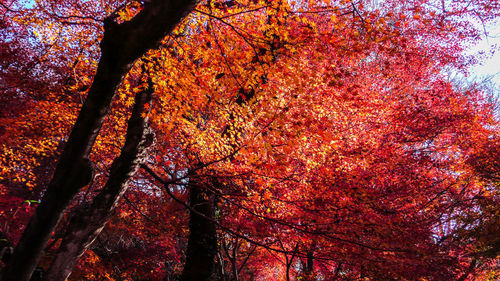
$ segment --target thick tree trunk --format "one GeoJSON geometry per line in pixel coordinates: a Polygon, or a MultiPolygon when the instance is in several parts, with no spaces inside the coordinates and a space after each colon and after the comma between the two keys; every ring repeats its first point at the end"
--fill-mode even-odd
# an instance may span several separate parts
{"type": "Polygon", "coordinates": [[[217,238],[215,220],[215,198],[214,194],[195,183],[190,185],[190,205],[193,210],[190,211],[190,218],[189,227],[190,231],[187,249],[185,266],[180,281],[200,281],[213,280],[215,276],[215,259],[217,252],[217,238]]]}
{"type": "MultiPolygon", "coordinates": [[[[5,235],[3,231],[0,230],[0,268],[2,268],[2,263],[6,263],[10,260],[13,250],[13,245],[6,235],[5,235]]],[[[41,281],[44,274],[43,268],[37,267],[32,275],[30,279],[30,281],[41,281]]]]}
{"type": "Polygon", "coordinates": [[[115,24],[110,20],[106,20],[104,36],[100,45],[102,54],[95,77],[87,98],[82,108],[57,165],[54,175],[45,193],[43,200],[32,217],[14,251],[12,258],[2,271],[0,279],[4,281],[27,281],[36,267],[41,254],[64,211],[75,194],[87,183],[81,171],[89,171],[88,156],[98,134],[115,92],[123,77],[129,70],[132,64],[148,50],[156,47],[160,42],[194,6],[196,0],[151,0],[146,3],[142,11],[130,21],[119,25],[115,24]]]}
{"type": "Polygon", "coordinates": [[[110,176],[102,191],[97,195],[88,209],[79,211],[71,220],[59,249],[44,280],[49,281],[63,281],[67,279],[81,256],[97,237],[103,229],[118,201],[126,191],[128,187],[129,180],[137,170],[140,164],[145,160],[146,148],[151,144],[153,136],[147,132],[147,120],[143,117],[145,105],[150,102],[153,89],[151,84],[147,89],[136,94],[134,108],[131,116],[128,122],[127,134],[125,144],[119,157],[114,160],[111,167],[110,176]]]}
{"type": "Polygon", "coordinates": [[[2,267],[2,263],[6,263],[10,260],[13,250],[13,245],[3,231],[0,230],[0,268],[2,267]]]}

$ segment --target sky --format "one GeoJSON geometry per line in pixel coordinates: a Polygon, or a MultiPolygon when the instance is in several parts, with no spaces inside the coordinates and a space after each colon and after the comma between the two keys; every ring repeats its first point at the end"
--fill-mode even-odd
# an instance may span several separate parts
{"type": "Polygon", "coordinates": [[[490,33],[488,37],[483,39],[480,43],[470,49],[465,53],[470,54],[477,54],[481,52],[488,53],[494,52],[493,55],[489,55],[483,62],[471,68],[471,73],[473,77],[481,78],[484,77],[493,76],[492,80],[496,83],[497,86],[500,85],[500,19],[494,24],[492,24],[487,27],[488,32],[490,33]]]}

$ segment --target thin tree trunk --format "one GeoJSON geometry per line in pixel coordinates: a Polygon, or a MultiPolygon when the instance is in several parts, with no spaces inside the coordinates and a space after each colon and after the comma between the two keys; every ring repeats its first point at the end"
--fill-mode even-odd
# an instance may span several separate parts
{"type": "Polygon", "coordinates": [[[217,238],[215,220],[215,195],[211,192],[196,183],[190,185],[190,207],[198,213],[190,211],[190,220],[189,225],[190,231],[187,249],[185,266],[180,281],[201,281],[212,280],[215,274],[215,257],[217,253],[217,238]]]}
{"type": "Polygon", "coordinates": [[[311,276],[313,274],[314,268],[314,254],[313,250],[309,250],[308,249],[307,254],[306,271],[307,272],[305,272],[307,276],[311,276]]]}
{"type": "Polygon", "coordinates": [[[231,258],[231,262],[232,272],[233,281],[238,281],[239,277],[238,274],[237,259],[236,254],[237,256],[237,249],[238,241],[236,238],[236,242],[234,246],[233,244],[233,254],[231,258]]]}
{"type": "Polygon", "coordinates": [[[98,134],[110,106],[111,101],[119,84],[134,62],[149,50],[156,47],[160,42],[193,8],[197,0],[152,0],[146,2],[142,11],[130,21],[117,25],[110,19],[106,19],[104,36],[100,44],[101,50],[101,57],[94,80],[88,95],[70,135],[55,170],[54,175],[46,191],[43,199],[32,217],[14,251],[12,258],[2,271],[0,279],[4,281],[27,281],[36,267],[41,254],[64,211],[76,193],[87,184],[85,177],[81,172],[89,170],[88,156],[98,134]]]}
{"type": "MultiPolygon", "coordinates": [[[[287,253],[284,253],[285,257],[286,265],[286,281],[290,281],[290,270],[292,266],[294,258],[298,253],[298,249],[299,244],[296,244],[296,245],[293,252],[292,251],[292,255],[289,260],[288,257],[287,253]]],[[[281,241],[281,240],[279,241],[283,249],[284,250],[286,249],[281,241]]]]}
{"type": "Polygon", "coordinates": [[[90,207],[76,214],[71,220],[62,242],[46,276],[43,280],[50,281],[63,281],[67,279],[81,256],[94,241],[100,233],[104,227],[116,206],[119,200],[128,188],[129,180],[136,172],[140,164],[144,162],[146,154],[146,149],[152,142],[152,135],[147,133],[147,118],[143,117],[145,105],[150,102],[153,89],[151,82],[147,89],[137,93],[135,98],[135,102],[132,114],[128,122],[127,134],[125,144],[121,151],[120,156],[114,160],[111,167],[110,176],[102,191],[95,197],[90,207]]]}

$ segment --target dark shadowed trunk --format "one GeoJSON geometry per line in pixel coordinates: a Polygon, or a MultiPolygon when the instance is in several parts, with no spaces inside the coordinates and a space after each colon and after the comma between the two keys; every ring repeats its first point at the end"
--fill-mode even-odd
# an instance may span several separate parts
{"type": "MultiPolygon", "coordinates": [[[[9,261],[12,255],[13,251],[13,245],[9,239],[5,234],[4,232],[0,230],[0,269],[3,267],[2,263],[5,264],[9,261]]],[[[37,267],[34,271],[30,279],[30,281],[42,281],[43,275],[44,277],[44,272],[43,268],[37,267]]]]}
{"type": "Polygon", "coordinates": [[[307,253],[307,258],[305,274],[308,276],[310,276],[313,274],[314,268],[314,254],[312,250],[308,250],[307,253]]]}
{"type": "Polygon", "coordinates": [[[314,272],[314,252],[313,247],[311,247],[306,251],[305,260],[302,261],[303,265],[301,276],[303,281],[309,281],[316,280],[314,272]]]}
{"type": "Polygon", "coordinates": [[[11,242],[2,230],[0,230],[0,268],[2,267],[2,263],[6,263],[10,260],[13,250],[13,245],[11,242]]]}
{"type": "Polygon", "coordinates": [[[237,258],[237,251],[238,241],[236,238],[235,245],[233,245],[232,255],[230,257],[231,263],[232,281],[238,281],[239,277],[238,275],[237,258]]]}
{"type": "Polygon", "coordinates": [[[127,132],[125,144],[121,151],[120,156],[114,160],[111,167],[110,176],[102,191],[95,197],[92,203],[87,209],[81,210],[74,215],[70,222],[58,251],[44,280],[49,281],[63,281],[67,279],[81,256],[97,237],[101,232],[116,206],[118,201],[122,196],[128,187],[129,180],[137,170],[140,164],[145,160],[146,148],[150,145],[153,140],[153,136],[147,130],[147,118],[145,118],[145,105],[150,102],[153,89],[151,81],[146,89],[136,94],[134,108],[131,116],[128,122],[127,132]]]}
{"type": "Polygon", "coordinates": [[[215,274],[215,259],[217,252],[217,239],[215,219],[215,195],[207,189],[193,182],[190,186],[190,193],[189,202],[191,207],[189,227],[190,231],[186,255],[186,262],[180,281],[197,281],[214,280],[215,274]]]}
{"type": "MultiPolygon", "coordinates": [[[[291,257],[289,257],[287,252],[284,252],[285,257],[286,273],[286,281],[290,281],[290,271],[292,267],[294,259],[298,253],[298,248],[299,244],[296,244],[296,245],[292,253],[291,257]]],[[[286,251],[286,249],[283,244],[281,240],[279,240],[279,242],[283,250],[286,251]]]]}
{"type": "Polygon", "coordinates": [[[76,193],[87,183],[90,168],[88,156],[98,134],[110,106],[111,101],[122,79],[134,62],[148,50],[156,47],[160,42],[194,6],[196,0],[152,0],[146,2],[142,11],[130,21],[118,25],[109,19],[105,21],[105,30],[103,38],[100,44],[101,50],[101,55],[96,74],[88,95],[69,137],[56,168],[54,175],[45,193],[43,200],[32,217],[14,251],[12,258],[2,271],[0,279],[4,281],[27,281],[36,267],[41,254],[67,206],[76,193]]]}

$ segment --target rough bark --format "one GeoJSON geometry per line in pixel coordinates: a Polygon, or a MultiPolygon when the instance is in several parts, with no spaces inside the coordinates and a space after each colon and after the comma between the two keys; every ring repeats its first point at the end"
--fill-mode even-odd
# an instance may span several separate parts
{"type": "Polygon", "coordinates": [[[190,184],[190,206],[195,211],[190,211],[190,218],[189,227],[190,231],[187,248],[185,265],[180,281],[200,281],[213,280],[215,276],[215,259],[217,252],[217,238],[215,220],[215,195],[197,184],[190,184]]]}
{"type": "Polygon", "coordinates": [[[112,98],[123,77],[129,70],[132,64],[148,50],[156,47],[160,42],[194,6],[196,0],[151,0],[146,3],[142,11],[130,21],[118,25],[106,19],[104,36],[100,44],[101,50],[101,55],[96,74],[88,95],[70,135],[55,170],[53,178],[49,184],[41,203],[32,217],[14,251],[12,258],[2,271],[0,281],[28,281],[36,267],[41,254],[64,211],[75,194],[83,187],[80,182],[82,171],[86,169],[85,163],[101,127],[105,116],[109,109],[112,98]]]}
{"type": "Polygon", "coordinates": [[[67,229],[62,242],[48,272],[45,276],[44,280],[49,281],[63,281],[68,278],[79,259],[86,250],[94,241],[103,229],[119,200],[128,188],[129,179],[135,174],[140,164],[144,162],[146,154],[146,149],[151,143],[153,137],[147,130],[147,120],[143,116],[145,105],[150,102],[153,89],[151,84],[147,89],[136,94],[134,108],[131,116],[128,122],[127,134],[125,144],[121,151],[120,156],[114,160],[111,167],[110,176],[102,191],[96,196],[88,209],[82,210],[73,216],[67,229]]]}

